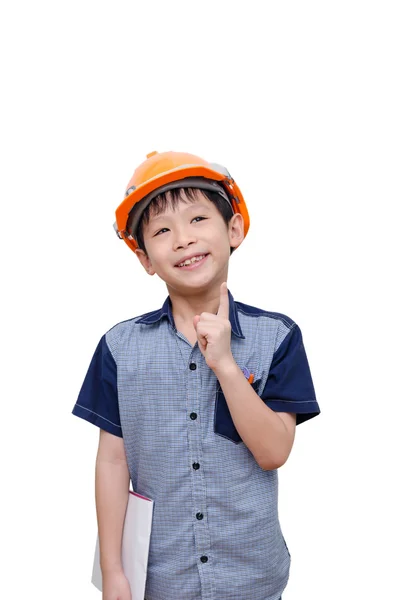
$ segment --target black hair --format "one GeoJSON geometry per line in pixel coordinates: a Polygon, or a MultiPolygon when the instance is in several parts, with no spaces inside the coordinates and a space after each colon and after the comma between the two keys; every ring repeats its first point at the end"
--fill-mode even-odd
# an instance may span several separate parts
{"type": "MultiPolygon", "coordinates": [[[[139,247],[147,254],[143,238],[143,226],[149,222],[150,218],[164,212],[169,205],[174,209],[180,201],[187,203],[197,201],[197,188],[185,187],[187,188],[175,188],[159,194],[153,199],[145,209],[139,221],[136,231],[136,241],[139,247]],[[182,194],[184,191],[184,197],[182,194]]],[[[229,203],[219,194],[213,191],[200,189],[200,191],[207,199],[213,203],[221,215],[227,226],[234,213],[229,203]]],[[[235,248],[230,248],[231,255],[235,248]]]]}

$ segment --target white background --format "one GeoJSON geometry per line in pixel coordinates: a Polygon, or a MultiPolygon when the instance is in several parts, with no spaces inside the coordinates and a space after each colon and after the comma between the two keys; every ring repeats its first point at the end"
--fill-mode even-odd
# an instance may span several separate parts
{"type": "Polygon", "coordinates": [[[345,600],[393,597],[396,550],[395,440],[396,402],[395,248],[396,158],[396,19],[394,2],[370,1],[116,2],[84,0],[64,2],[39,1],[6,3],[0,14],[1,73],[2,349],[1,598],[98,599],[100,595],[90,582],[96,532],[94,469],[99,429],[70,414],[97,343],[113,324],[159,307],[167,296],[163,282],[147,276],[134,255],[113,231],[114,214],[135,167],[152,151],[187,151],[227,166],[244,194],[251,217],[251,230],[231,260],[229,286],[235,299],[289,316],[300,325],[322,415],[298,427],[291,458],[280,470],[280,520],[292,557],[290,581],[282,600],[345,600]]]}

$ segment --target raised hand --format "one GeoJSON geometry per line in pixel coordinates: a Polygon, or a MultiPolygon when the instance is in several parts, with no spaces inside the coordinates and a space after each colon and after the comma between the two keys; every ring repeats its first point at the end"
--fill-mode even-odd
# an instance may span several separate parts
{"type": "Polygon", "coordinates": [[[210,313],[204,312],[194,317],[193,322],[196,331],[199,348],[203,355],[208,366],[215,371],[234,361],[231,349],[231,325],[229,319],[229,303],[227,283],[223,282],[220,287],[220,301],[218,311],[216,315],[210,313]]]}

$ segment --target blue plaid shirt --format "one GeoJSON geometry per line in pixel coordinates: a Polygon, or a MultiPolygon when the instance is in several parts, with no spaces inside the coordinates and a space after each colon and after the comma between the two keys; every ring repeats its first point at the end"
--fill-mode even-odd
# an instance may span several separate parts
{"type": "MultiPolygon", "coordinates": [[[[145,599],[150,600],[279,600],[289,578],[290,556],[278,519],[278,471],[261,469],[235,427],[217,378],[208,366],[196,343],[193,347],[175,327],[169,296],[161,309],[117,324],[102,337],[95,352],[73,410],[74,414],[115,435],[123,437],[133,490],[154,500],[145,599]]],[[[297,413],[297,425],[320,413],[300,330],[297,324],[283,314],[266,311],[235,301],[229,291],[232,353],[236,362],[247,376],[253,373],[252,387],[271,410],[297,413]]]]}

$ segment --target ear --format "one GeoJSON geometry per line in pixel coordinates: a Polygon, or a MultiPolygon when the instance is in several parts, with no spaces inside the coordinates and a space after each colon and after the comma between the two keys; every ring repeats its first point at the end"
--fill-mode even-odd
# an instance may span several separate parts
{"type": "Polygon", "coordinates": [[[241,244],[244,238],[244,223],[242,215],[239,213],[235,213],[231,219],[228,224],[228,228],[229,242],[231,247],[236,248],[241,244]]]}
{"type": "Polygon", "coordinates": [[[143,267],[149,275],[154,275],[155,273],[150,260],[148,256],[143,250],[138,248],[139,249],[136,249],[135,253],[143,267]]]}

